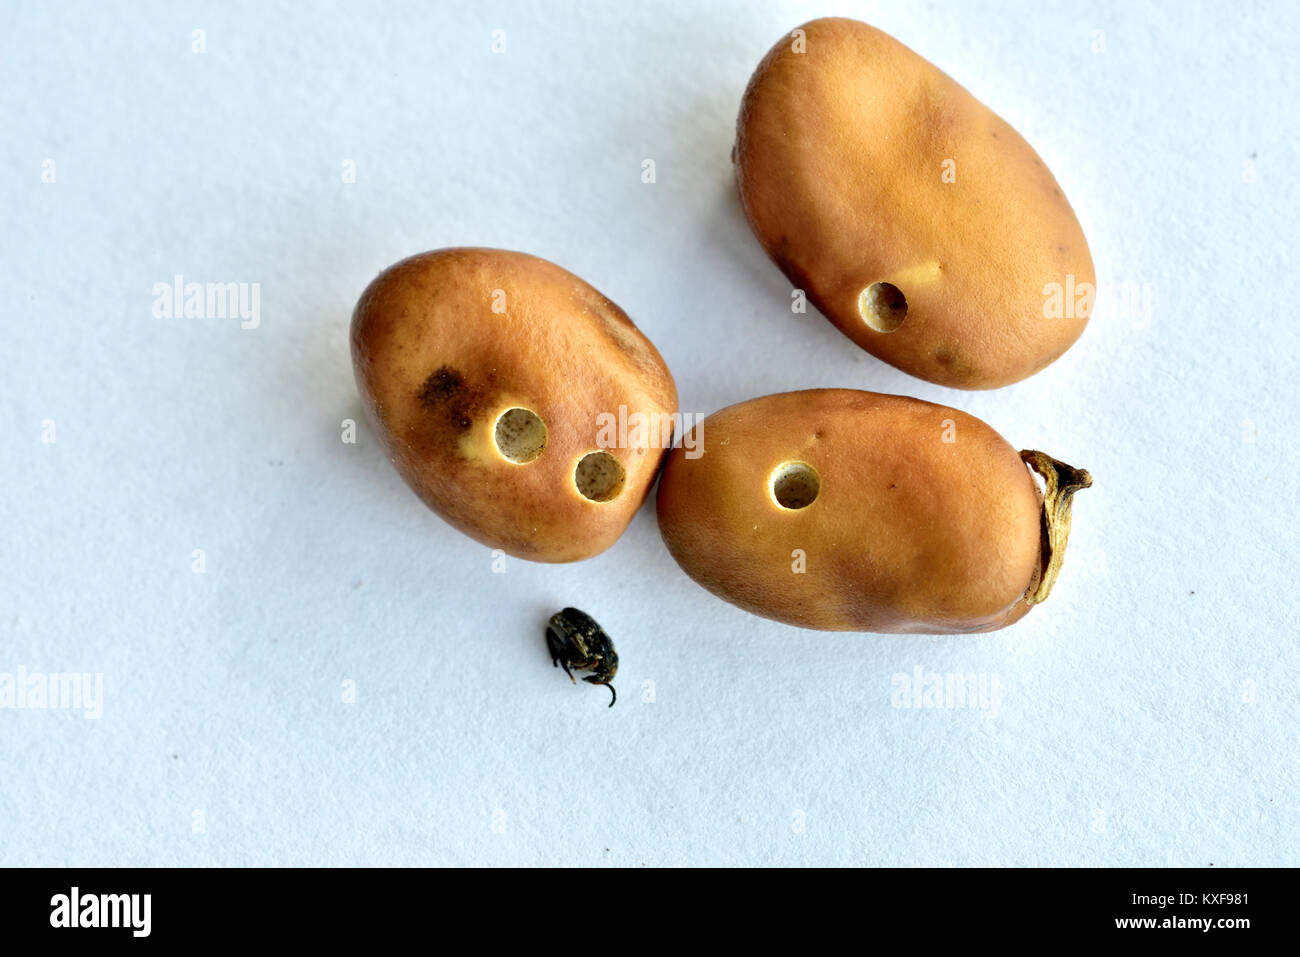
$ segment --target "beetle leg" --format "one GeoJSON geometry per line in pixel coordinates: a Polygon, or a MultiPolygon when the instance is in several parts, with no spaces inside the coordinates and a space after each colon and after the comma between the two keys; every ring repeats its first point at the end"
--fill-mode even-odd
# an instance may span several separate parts
{"type": "Polygon", "coordinates": [[[615,688],[607,679],[603,679],[596,676],[585,677],[583,681],[596,685],[602,685],[610,689],[612,697],[609,707],[613,707],[617,697],[615,688]]]}
{"type": "Polygon", "coordinates": [[[548,651],[552,658],[553,666],[558,666],[559,660],[562,656],[563,644],[560,642],[552,629],[548,628],[546,632],[546,641],[548,651]]]}

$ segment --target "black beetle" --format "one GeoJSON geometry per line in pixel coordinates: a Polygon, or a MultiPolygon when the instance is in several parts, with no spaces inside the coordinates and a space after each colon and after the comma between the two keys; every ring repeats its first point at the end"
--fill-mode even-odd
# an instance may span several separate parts
{"type": "Polygon", "coordinates": [[[611,639],[589,615],[575,608],[567,607],[551,617],[546,630],[546,641],[554,666],[561,666],[572,681],[576,681],[570,669],[593,670],[593,674],[584,678],[586,682],[609,687],[612,697],[609,707],[613,707],[616,700],[616,692],[611,682],[617,672],[618,658],[611,639]]]}

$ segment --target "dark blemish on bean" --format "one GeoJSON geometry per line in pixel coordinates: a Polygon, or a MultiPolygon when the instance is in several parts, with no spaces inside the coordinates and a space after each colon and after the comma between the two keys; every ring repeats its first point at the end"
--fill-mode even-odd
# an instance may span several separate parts
{"type": "Polygon", "coordinates": [[[448,422],[460,431],[468,430],[472,424],[472,413],[478,397],[469,389],[460,373],[450,366],[442,366],[428,377],[418,393],[419,402],[427,411],[444,411],[448,422]]]}
{"type": "Polygon", "coordinates": [[[422,405],[428,407],[444,403],[448,398],[465,389],[464,380],[456,370],[448,366],[443,366],[429,376],[420,390],[419,397],[422,405]]]}

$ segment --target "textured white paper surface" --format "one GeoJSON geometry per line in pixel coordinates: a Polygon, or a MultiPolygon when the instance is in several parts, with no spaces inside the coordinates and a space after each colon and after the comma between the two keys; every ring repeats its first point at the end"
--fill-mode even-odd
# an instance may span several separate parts
{"type": "Polygon", "coordinates": [[[0,708],[0,864],[1085,864],[1295,864],[1297,841],[1297,311],[1297,14],[1290,4],[973,3],[338,4],[317,9],[257,4],[4,4],[0,34],[0,302],[4,388],[0,411],[0,674],[102,674],[101,717],[70,707],[0,708]],[[677,570],[648,507],[604,556],[565,568],[511,561],[496,575],[489,551],[447,527],[405,488],[361,419],[345,331],[355,297],[380,268],[415,251],[460,243],[523,249],[561,263],[619,302],[662,350],[690,413],[781,390],[835,385],[911,394],[978,414],[1011,441],[1090,468],[1097,484],[1077,498],[1069,558],[1052,599],[1011,630],[982,637],[929,638],[808,633],[751,617],[707,594],[677,570]],[[882,27],[943,68],[1020,130],[1047,161],[1079,214],[1097,263],[1101,301],[1081,341],[1034,379],[992,393],[964,394],[914,380],[859,351],[817,314],[791,315],[789,285],[748,232],[734,195],[728,157],[740,93],[759,58],[786,30],[822,13],[852,14],[882,27]],[[612,632],[620,652],[619,703],[552,670],[541,634],[547,614],[568,603],[588,610],[612,632]],[[153,286],[184,280],[260,284],[260,320],[155,318],[153,286]],[[917,671],[998,681],[988,708],[900,708],[890,694],[917,671]],[[340,439],[347,418],[360,422],[355,445],[340,439]]]}

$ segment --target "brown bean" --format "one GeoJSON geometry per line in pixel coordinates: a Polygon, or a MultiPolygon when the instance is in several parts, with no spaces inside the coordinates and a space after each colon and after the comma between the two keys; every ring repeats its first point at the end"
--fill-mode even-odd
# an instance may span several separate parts
{"type": "Polygon", "coordinates": [[[351,343],[355,375],[369,419],[399,473],[426,505],[470,537],[519,557],[554,563],[582,559],[604,550],[620,536],[653,484],[667,441],[653,445],[653,431],[632,432],[623,448],[609,441],[600,416],[670,417],[678,411],[675,384],[659,353],[620,308],[587,283],[553,263],[521,253],[479,248],[452,248],[416,255],[385,270],[362,294],[352,317],[351,343]]]}
{"type": "Polygon", "coordinates": [[[1015,622],[1051,592],[1066,547],[1072,493],[1091,484],[1091,476],[1036,452],[1018,453],[987,424],[960,411],[910,398],[836,388],[772,395],[731,406],[704,419],[702,455],[692,459],[676,448],[666,462],[656,502],[662,535],[675,559],[690,576],[716,595],[755,614],[807,628],[879,632],[956,633],[994,630],[1015,622]],[[1029,468],[1043,474],[1046,488],[1040,491],[1029,468]]]}
{"type": "Polygon", "coordinates": [[[759,242],[795,286],[856,344],[910,374],[951,387],[986,390],[1023,379],[1057,359],[1081,335],[1095,300],[1095,275],[1089,249],[1073,210],[1047,166],[1017,132],[939,69],[894,39],[859,21],[835,18],[810,21],[771,49],[750,80],[740,111],[733,159],[742,207],[759,242]]]}

